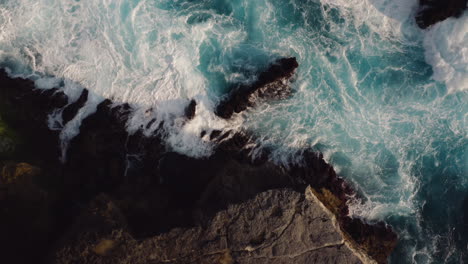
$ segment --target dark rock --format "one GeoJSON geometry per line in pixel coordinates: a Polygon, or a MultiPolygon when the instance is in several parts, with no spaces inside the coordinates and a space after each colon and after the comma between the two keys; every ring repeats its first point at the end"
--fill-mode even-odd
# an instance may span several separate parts
{"type": "MultiPolygon", "coordinates": [[[[240,204],[230,206],[200,226],[188,229],[174,229],[169,232],[137,242],[124,230],[117,230],[113,232],[99,233],[95,225],[76,230],[74,235],[80,239],[63,243],[56,255],[54,263],[170,263],[256,263],[369,263],[370,261],[366,256],[347,241],[332,214],[322,207],[308,188],[305,194],[286,189],[263,192],[240,204]],[[94,253],[101,244],[116,245],[110,256],[104,257],[94,253]]],[[[99,210],[92,217],[101,215],[99,210]]]]}
{"type": "Polygon", "coordinates": [[[11,155],[15,152],[16,146],[17,144],[14,139],[5,135],[0,134],[0,157],[3,157],[11,155]]]}
{"type": "Polygon", "coordinates": [[[201,138],[203,138],[206,134],[207,133],[204,129],[202,132],[201,130],[200,137],[201,138]]]}
{"type": "MultiPolygon", "coordinates": [[[[91,221],[86,226],[96,222],[93,217],[82,213],[82,207],[92,201],[101,193],[105,193],[121,214],[117,219],[125,219],[125,225],[102,230],[110,237],[97,236],[94,229],[87,233],[81,229],[89,237],[77,238],[72,244],[93,245],[87,253],[92,253],[93,259],[90,263],[106,263],[101,255],[118,255],[120,244],[133,243],[133,238],[144,239],[166,234],[175,228],[184,228],[188,230],[202,230],[200,226],[207,226],[217,213],[237,204],[244,203],[258,194],[272,189],[283,188],[302,193],[309,184],[312,192],[337,218],[337,222],[351,242],[383,263],[393,247],[395,235],[389,228],[374,227],[360,220],[348,220],[346,203],[351,190],[319,154],[305,150],[301,155],[305,162],[286,168],[268,161],[268,151],[262,151],[261,158],[252,161],[250,155],[255,141],[253,135],[247,132],[213,131],[209,137],[219,145],[210,158],[196,159],[168,151],[163,142],[160,131],[151,136],[145,136],[141,130],[129,136],[126,130],[126,124],[132,108],[126,104],[114,107],[111,101],[106,100],[99,105],[96,112],[83,120],[79,135],[70,141],[65,164],[58,162],[59,144],[58,133],[49,130],[44,122],[51,111],[65,106],[67,101],[61,93],[35,90],[31,82],[18,79],[11,79],[0,74],[7,85],[0,86],[0,109],[6,103],[10,108],[8,114],[16,128],[40,143],[31,143],[43,148],[30,153],[46,173],[41,177],[54,182],[54,193],[60,198],[53,208],[54,229],[49,239],[60,246],[60,239],[77,217],[82,222],[91,221]],[[119,238],[114,236],[116,229],[125,229],[126,233],[119,238]]],[[[293,58],[260,76],[257,82],[259,87],[291,76],[297,64],[293,58]]],[[[268,241],[266,226],[260,226],[259,230],[265,230],[265,235],[254,233],[247,242],[258,246],[268,241]]],[[[89,258],[81,254],[70,256],[69,263],[89,258]]],[[[188,241],[200,239],[191,231],[183,235],[188,241]]],[[[289,215],[279,206],[273,214],[282,217],[289,215]]],[[[244,261],[255,261],[232,253],[231,258],[239,257],[244,261]]],[[[21,244],[10,244],[11,248],[21,248],[21,244]]],[[[56,259],[59,263],[66,258],[66,254],[56,259]]],[[[268,201],[273,205],[279,204],[280,200],[268,201]]],[[[290,228],[303,228],[293,223],[290,228]]],[[[262,210],[257,210],[259,215],[263,214],[262,210]]],[[[180,254],[194,254],[188,251],[180,254]]]]}
{"type": "Polygon", "coordinates": [[[359,219],[343,217],[339,219],[340,224],[345,232],[345,234],[349,236],[348,240],[355,242],[357,246],[379,263],[387,263],[388,252],[391,252],[396,245],[397,241],[397,237],[391,227],[382,222],[379,222],[372,225],[369,225],[359,219]]]}
{"type": "Polygon", "coordinates": [[[356,194],[348,184],[341,178],[337,176],[332,166],[326,163],[321,153],[317,153],[307,150],[302,153],[303,160],[303,164],[296,164],[291,167],[291,174],[294,179],[314,187],[311,190],[318,199],[335,215],[345,235],[349,241],[353,241],[356,247],[367,253],[368,255],[379,263],[386,263],[389,254],[396,245],[398,239],[391,227],[382,222],[380,222],[370,225],[360,219],[350,218],[348,215],[348,208],[347,204],[349,197],[356,194]]]}
{"type": "Polygon", "coordinates": [[[20,144],[20,140],[12,129],[9,128],[8,124],[7,124],[3,121],[1,115],[0,118],[0,159],[5,157],[9,157],[13,156],[17,149],[19,144],[20,144]]]}
{"type": "Polygon", "coordinates": [[[63,111],[62,114],[63,125],[64,125],[75,117],[78,112],[85,104],[88,99],[88,90],[84,88],[78,100],[66,106],[63,111]]]}
{"type": "Polygon", "coordinates": [[[291,169],[291,173],[299,182],[303,182],[305,184],[309,184],[318,190],[326,189],[328,193],[323,196],[330,196],[332,199],[322,199],[325,200],[329,200],[329,209],[335,213],[345,216],[348,214],[346,203],[347,197],[354,194],[351,188],[340,178],[336,174],[332,166],[326,163],[321,153],[314,152],[306,149],[301,155],[304,161],[300,164],[292,164],[291,169]],[[336,197],[336,200],[331,200],[336,197]]]}
{"type": "Polygon", "coordinates": [[[2,262],[9,263],[30,263],[35,259],[43,255],[43,251],[48,249],[47,244],[49,241],[49,234],[54,225],[53,220],[50,216],[50,209],[52,202],[47,192],[36,183],[42,172],[39,168],[26,163],[10,162],[0,162],[0,234],[0,247],[2,250],[2,262]]]}
{"type": "Polygon", "coordinates": [[[210,135],[210,140],[212,140],[216,139],[221,135],[222,131],[220,130],[213,130],[210,135]]]}
{"type": "Polygon", "coordinates": [[[195,100],[193,99],[192,99],[189,104],[185,109],[185,117],[189,120],[193,119],[195,115],[196,110],[196,106],[197,104],[195,100]]]}
{"type": "Polygon", "coordinates": [[[467,8],[468,0],[420,0],[420,9],[416,16],[416,21],[419,27],[424,29],[436,23],[444,20],[450,17],[460,17],[467,8]]]}
{"type": "Polygon", "coordinates": [[[154,119],[149,120],[151,121],[147,123],[146,128],[147,129],[149,129],[156,121],[156,119],[152,118],[154,119]]]}
{"type": "Polygon", "coordinates": [[[46,263],[86,263],[82,260],[87,259],[88,263],[102,263],[101,258],[113,261],[113,252],[120,246],[113,240],[108,238],[112,236],[113,232],[118,232],[126,228],[127,223],[125,218],[113,199],[109,196],[104,194],[100,194],[90,202],[90,203],[75,220],[74,223],[61,240],[57,244],[57,248],[46,263]],[[80,252],[62,252],[63,245],[68,245],[71,244],[80,247],[85,246],[89,247],[89,250],[80,252]]]}
{"type": "Polygon", "coordinates": [[[223,118],[230,118],[235,113],[239,113],[254,105],[258,99],[283,99],[290,95],[291,90],[286,81],[292,77],[298,65],[296,58],[282,58],[273,63],[268,69],[260,74],[257,80],[252,84],[247,86],[243,85],[233,90],[226,99],[220,102],[216,109],[216,114],[223,118]]]}
{"type": "Polygon", "coordinates": [[[53,131],[48,128],[48,115],[57,109],[63,108],[67,103],[67,97],[56,89],[43,90],[35,89],[33,81],[17,78],[9,78],[6,72],[0,68],[0,111],[2,117],[9,126],[18,133],[25,142],[21,142],[27,147],[23,153],[27,154],[27,159],[36,159],[36,157],[53,157],[47,162],[55,163],[61,152],[58,136],[58,131],[53,131]]]}
{"type": "MultiPolygon", "coordinates": [[[[126,132],[125,121],[129,111],[125,106],[113,107],[111,101],[107,100],[98,105],[96,112],[83,120],[80,129],[80,134],[70,141],[66,157],[66,161],[64,165],[67,172],[67,184],[72,185],[77,185],[88,186],[88,192],[92,195],[97,192],[108,191],[123,183],[125,170],[125,163],[126,151],[125,146],[128,135],[126,132]],[[94,189],[90,189],[92,185],[94,189]]],[[[76,196],[82,195],[83,190],[76,189],[76,196]]]]}

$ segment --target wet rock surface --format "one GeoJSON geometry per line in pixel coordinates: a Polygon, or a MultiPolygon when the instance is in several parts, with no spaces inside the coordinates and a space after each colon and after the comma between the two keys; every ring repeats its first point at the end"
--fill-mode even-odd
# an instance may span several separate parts
{"type": "Polygon", "coordinates": [[[185,117],[189,120],[193,119],[195,115],[196,109],[196,105],[197,105],[196,101],[192,99],[189,103],[185,109],[184,114],[185,112],[185,117]]]}
{"type": "Polygon", "coordinates": [[[67,123],[75,117],[79,110],[81,108],[84,106],[88,98],[88,90],[84,89],[81,94],[79,98],[74,102],[70,104],[65,107],[62,113],[62,117],[63,125],[67,123]]]}
{"type": "MultiPolygon", "coordinates": [[[[161,261],[178,255],[194,256],[190,262],[198,263],[202,255],[196,256],[190,250],[206,246],[203,252],[211,252],[208,233],[212,225],[218,226],[245,223],[249,223],[249,219],[237,223],[233,220],[217,222],[220,212],[229,213],[231,208],[240,206],[257,213],[251,217],[264,217],[263,207],[253,208],[252,199],[259,202],[260,197],[268,196],[271,204],[276,204],[286,210],[291,203],[282,203],[280,195],[273,195],[270,190],[281,189],[291,197],[303,196],[307,186],[311,186],[310,192],[336,217],[337,225],[342,227],[345,240],[377,261],[384,263],[396,243],[396,236],[388,225],[383,224],[367,224],[361,220],[348,218],[346,201],[353,192],[324,160],[321,154],[308,150],[302,151],[303,163],[285,167],[269,162],[266,151],[253,161],[249,156],[253,135],[246,132],[213,131],[209,137],[219,145],[211,157],[204,159],[195,159],[170,151],[158,135],[146,137],[141,130],[129,135],[126,130],[126,123],[133,108],[126,104],[115,106],[107,99],[99,105],[96,112],[83,120],[79,135],[72,139],[67,150],[64,164],[59,161],[60,153],[59,131],[50,131],[47,126],[48,114],[69,104],[67,98],[57,90],[36,90],[31,81],[10,78],[0,70],[0,109],[11,126],[29,139],[22,159],[42,169],[38,181],[47,183],[39,186],[51,198],[44,207],[51,221],[45,221],[47,233],[31,232],[31,236],[39,236],[49,246],[40,249],[41,255],[22,262],[17,260],[15,254],[4,256],[8,263],[50,262],[51,259],[59,263],[105,263],[113,259],[123,263],[129,259],[130,263],[154,263],[133,242],[167,240],[166,246],[150,246],[146,250],[156,250],[150,254],[157,255],[166,249],[161,261]],[[179,242],[180,252],[171,252],[171,243],[179,242]],[[104,219],[99,215],[103,206],[111,211],[104,219]],[[208,244],[191,244],[204,239],[208,244]]],[[[261,238],[248,237],[249,242],[239,242],[234,249],[238,251],[226,251],[226,247],[218,245],[214,248],[224,253],[211,256],[221,261],[236,261],[257,263],[267,251],[258,251],[258,260],[240,249],[246,244],[256,244],[261,238]]],[[[320,263],[323,259],[340,260],[342,247],[331,246],[307,253],[308,258],[296,257],[293,263],[320,263]]],[[[304,249],[300,245],[305,238],[296,236],[299,232],[282,234],[281,239],[292,245],[277,252],[282,256],[298,254],[304,249]]],[[[275,240],[267,218],[258,218],[254,229],[265,230],[265,235],[275,240]]],[[[314,223],[294,222],[287,230],[314,229],[314,223]]],[[[8,215],[9,225],[15,226],[15,219],[22,215],[8,215]]],[[[23,249],[21,243],[7,243],[8,248],[23,249]]],[[[302,209],[304,219],[312,217],[315,213],[302,209]]],[[[238,228],[231,231],[230,236],[235,238],[237,232],[238,228]]],[[[284,71],[282,76],[288,76],[292,71],[284,71]]],[[[279,217],[277,225],[285,225],[279,217]]],[[[315,244],[308,243],[306,247],[314,248],[315,244]]],[[[272,80],[266,76],[258,79],[272,80]]],[[[209,257],[204,262],[212,263],[209,257]]],[[[274,261],[283,261],[283,257],[274,261]]]]}
{"type": "Polygon", "coordinates": [[[292,57],[293,58],[283,58],[276,61],[267,69],[263,72],[259,74],[258,79],[253,83],[249,85],[241,85],[238,87],[233,88],[232,92],[228,95],[226,99],[222,100],[217,107],[216,112],[217,115],[223,118],[230,118],[235,113],[239,113],[254,105],[257,101],[262,100],[283,99],[291,94],[291,89],[287,82],[293,75],[298,65],[296,58],[292,57]]]}
{"type": "Polygon", "coordinates": [[[416,21],[419,27],[424,29],[439,22],[451,17],[460,17],[467,8],[468,0],[420,0],[420,9],[416,16],[416,21]]]}

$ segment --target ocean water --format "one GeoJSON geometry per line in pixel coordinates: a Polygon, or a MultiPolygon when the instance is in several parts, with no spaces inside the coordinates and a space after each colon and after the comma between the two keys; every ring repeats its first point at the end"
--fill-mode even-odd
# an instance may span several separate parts
{"type": "Polygon", "coordinates": [[[70,139],[78,134],[81,120],[95,111],[97,105],[105,98],[113,99],[116,103],[127,102],[137,108],[127,126],[130,133],[155,118],[159,120],[145,130],[147,134],[153,133],[162,120],[167,133],[166,142],[176,151],[197,157],[211,155],[213,144],[199,137],[201,130],[226,129],[249,129],[258,136],[258,148],[273,149],[271,160],[285,164],[294,161],[301,149],[310,147],[321,152],[343,177],[353,184],[360,194],[350,205],[352,216],[365,218],[369,221],[386,220],[399,233],[400,243],[390,259],[391,263],[468,263],[468,145],[468,12],[457,19],[449,19],[426,30],[419,30],[414,21],[418,0],[104,0],[0,0],[0,66],[8,68],[11,75],[32,78],[40,90],[60,86],[70,98],[70,103],[77,99],[84,86],[90,90],[90,99],[71,122],[62,126],[60,109],[50,115],[50,128],[61,130],[64,149],[70,139]],[[292,85],[294,93],[291,98],[278,102],[264,103],[228,121],[217,118],[213,112],[214,107],[235,83],[253,81],[256,74],[277,58],[294,55],[300,64],[292,85]],[[195,118],[187,123],[183,120],[183,109],[193,97],[198,102],[195,118]]]}

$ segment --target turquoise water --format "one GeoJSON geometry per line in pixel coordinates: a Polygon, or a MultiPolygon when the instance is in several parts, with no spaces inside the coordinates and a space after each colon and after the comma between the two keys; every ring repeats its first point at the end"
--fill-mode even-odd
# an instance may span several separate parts
{"type": "MultiPolygon", "coordinates": [[[[0,65],[8,67],[16,74],[33,78],[39,88],[48,88],[60,83],[73,100],[83,87],[89,88],[93,97],[70,124],[62,128],[62,139],[67,140],[78,133],[81,119],[92,112],[102,98],[111,98],[118,102],[129,102],[138,109],[129,123],[130,131],[154,118],[164,120],[168,135],[167,142],[174,150],[194,156],[210,155],[213,145],[197,137],[203,129],[249,129],[258,134],[258,146],[273,149],[272,159],[280,163],[292,161],[300,149],[311,147],[324,153],[327,159],[361,194],[350,206],[352,215],[372,221],[385,220],[393,226],[400,236],[400,243],[391,257],[391,263],[463,263],[468,257],[468,159],[465,153],[468,147],[467,127],[468,105],[468,15],[448,20],[426,31],[419,30],[414,23],[415,1],[392,0],[315,0],[245,0],[165,1],[121,0],[116,1],[42,0],[0,0],[0,65]],[[255,75],[278,57],[296,56],[300,65],[292,85],[295,92],[291,98],[278,102],[265,103],[230,121],[219,120],[213,113],[214,106],[234,83],[252,81],[255,75]],[[185,106],[192,97],[198,101],[196,117],[187,124],[180,121],[185,106]],[[150,108],[156,109],[155,113],[147,113],[150,108]]],[[[157,127],[157,123],[146,132],[150,133],[157,127]]]]}

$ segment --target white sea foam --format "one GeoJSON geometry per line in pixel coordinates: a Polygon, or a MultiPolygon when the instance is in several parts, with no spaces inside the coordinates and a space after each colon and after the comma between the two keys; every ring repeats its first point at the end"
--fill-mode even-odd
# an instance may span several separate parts
{"type": "Polygon", "coordinates": [[[444,82],[450,92],[463,91],[468,90],[468,12],[466,12],[459,18],[449,18],[442,22],[436,24],[429,28],[425,35],[424,43],[426,60],[432,65],[434,72],[433,78],[438,81],[444,82]]]}
{"type": "Polygon", "coordinates": [[[209,93],[207,81],[203,75],[197,68],[200,62],[199,50],[201,45],[213,38],[227,49],[245,38],[241,30],[231,26],[233,18],[211,13],[213,19],[189,25],[186,22],[190,15],[179,15],[159,7],[151,1],[74,1],[16,0],[4,2],[0,8],[0,46],[2,58],[14,58],[16,64],[28,66],[30,70],[24,68],[14,73],[28,76],[32,73],[56,76],[36,79],[36,85],[40,88],[51,88],[64,80],[63,90],[70,98],[70,102],[76,101],[83,87],[89,88],[91,99],[73,120],[66,125],[62,133],[62,139],[69,139],[77,134],[81,120],[91,113],[102,98],[109,98],[117,102],[126,102],[139,109],[129,124],[130,130],[146,122],[146,116],[139,114],[155,108],[157,123],[164,120],[166,127],[170,124],[174,125],[168,141],[175,149],[197,156],[210,154],[210,144],[196,138],[203,129],[212,126],[220,127],[224,122],[216,122],[217,118],[212,114],[213,103],[209,93]],[[197,112],[200,116],[189,122],[185,127],[174,121],[182,115],[186,102],[192,98],[197,98],[199,102],[197,112]]]}
{"type": "Polygon", "coordinates": [[[415,34],[415,31],[409,28],[404,28],[403,23],[414,23],[413,18],[418,6],[418,0],[318,0],[323,4],[339,8],[342,13],[353,18],[354,26],[358,27],[364,25],[369,26],[373,32],[376,32],[383,37],[390,38],[400,38],[405,34],[415,34]]]}
{"type": "MultiPolygon", "coordinates": [[[[45,89],[59,86],[69,97],[69,103],[77,101],[84,86],[90,90],[90,99],[72,120],[62,128],[59,109],[49,117],[50,127],[63,130],[61,136],[65,148],[68,141],[78,133],[82,119],[92,113],[105,97],[117,103],[128,102],[135,110],[127,124],[130,134],[142,128],[148,136],[162,125],[165,129],[166,140],[174,150],[193,156],[209,156],[213,148],[207,137],[199,138],[202,131],[245,128],[254,131],[258,137],[258,148],[272,149],[271,160],[287,165],[298,161],[297,152],[310,147],[323,153],[326,161],[330,163],[357,188],[364,199],[355,199],[350,204],[350,215],[378,220],[394,216],[416,219],[417,241],[423,241],[426,230],[419,224],[422,220],[418,211],[422,206],[416,197],[426,176],[421,171],[428,160],[436,165],[458,163],[450,149],[466,145],[467,89],[467,14],[458,19],[449,19],[426,30],[419,30],[414,20],[418,0],[287,0],[229,1],[59,0],[4,0],[0,6],[0,64],[11,67],[12,74],[33,78],[38,88],[45,89]],[[296,93],[289,99],[261,105],[228,121],[218,119],[213,112],[215,104],[230,83],[253,81],[252,72],[258,71],[274,58],[282,56],[296,56],[300,65],[292,85],[296,93]],[[193,120],[184,119],[184,109],[192,98],[197,101],[196,114],[193,120]],[[442,138],[450,143],[441,147],[442,138]]],[[[426,253],[437,250],[437,244],[411,247],[410,258],[431,259],[426,253]]],[[[413,239],[409,233],[410,229],[403,231],[405,242],[413,239]]]]}
{"type": "Polygon", "coordinates": [[[50,89],[58,87],[60,87],[61,80],[59,78],[51,77],[44,77],[35,81],[35,86],[40,89],[50,89]]]}
{"type": "MultiPolygon", "coordinates": [[[[424,117],[425,123],[411,115],[412,107],[405,106],[403,102],[399,104],[384,102],[395,97],[390,93],[408,88],[397,83],[382,83],[368,81],[381,75],[403,72],[409,79],[413,74],[398,66],[382,64],[364,74],[358,70],[366,64],[366,59],[358,64],[350,54],[381,58],[383,62],[389,58],[399,60],[403,53],[403,45],[416,46],[422,34],[415,26],[413,17],[418,1],[354,1],[322,0],[321,3],[338,10],[344,19],[340,21],[333,18],[336,14],[329,8],[321,7],[326,22],[321,26],[326,34],[318,36],[305,27],[290,31],[285,36],[274,22],[281,18],[275,6],[268,5],[256,26],[266,32],[263,37],[265,42],[274,43],[273,49],[280,54],[293,54],[297,56],[300,66],[294,86],[297,92],[293,98],[277,103],[264,105],[252,111],[244,124],[261,135],[258,141],[259,146],[273,148],[272,160],[287,165],[301,148],[313,147],[323,153],[326,160],[335,166],[338,172],[345,175],[359,186],[367,202],[356,200],[350,205],[350,214],[371,219],[381,219],[397,212],[403,215],[410,215],[415,211],[413,199],[419,184],[411,172],[414,160],[408,158],[405,153],[421,140],[433,113],[424,117]],[[388,200],[385,194],[391,194],[397,186],[399,201],[388,200]],[[362,28],[369,28],[371,33],[358,34],[362,28]],[[412,131],[399,126],[410,126],[414,124],[412,131]],[[389,166],[396,167],[395,171],[389,171],[389,166]],[[394,179],[385,179],[390,174],[394,179]],[[406,138],[401,138],[403,132],[406,138]]],[[[318,14],[309,12],[301,1],[291,1],[304,20],[314,19],[318,14]]]]}

